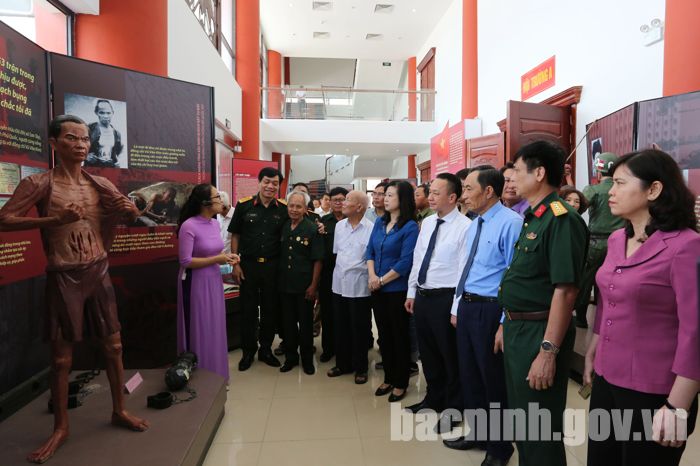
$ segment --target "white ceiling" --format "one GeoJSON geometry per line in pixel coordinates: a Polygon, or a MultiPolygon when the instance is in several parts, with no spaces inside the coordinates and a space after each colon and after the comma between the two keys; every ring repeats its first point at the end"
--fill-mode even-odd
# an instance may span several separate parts
{"type": "Polygon", "coordinates": [[[404,60],[418,52],[451,3],[458,0],[326,0],[333,2],[330,11],[316,11],[312,9],[313,0],[260,0],[260,12],[262,28],[268,48],[280,52],[283,56],[294,57],[350,58],[384,60],[404,60]],[[374,13],[377,3],[394,5],[393,11],[386,13],[374,13]],[[330,32],[330,38],[313,39],[314,32],[330,32]],[[366,40],[366,34],[383,34],[381,39],[366,40]]]}

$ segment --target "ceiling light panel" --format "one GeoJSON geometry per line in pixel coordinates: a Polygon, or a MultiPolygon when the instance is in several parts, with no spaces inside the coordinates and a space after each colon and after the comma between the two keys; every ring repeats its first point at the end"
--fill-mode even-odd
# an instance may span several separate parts
{"type": "Polygon", "coordinates": [[[329,1],[313,1],[312,4],[312,10],[321,11],[328,11],[332,10],[333,4],[333,2],[329,1]]]}
{"type": "Polygon", "coordinates": [[[375,3],[374,13],[384,14],[388,14],[392,13],[394,9],[394,5],[392,4],[377,3],[376,5],[375,3]]]}

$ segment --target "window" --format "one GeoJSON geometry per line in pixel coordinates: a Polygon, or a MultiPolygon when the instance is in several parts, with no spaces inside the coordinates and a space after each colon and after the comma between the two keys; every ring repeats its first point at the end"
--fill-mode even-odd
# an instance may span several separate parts
{"type": "Polygon", "coordinates": [[[220,0],[219,6],[220,22],[220,29],[219,51],[222,58],[227,67],[235,77],[235,28],[236,0],[220,0]]]}
{"type": "Polygon", "coordinates": [[[58,1],[40,0],[10,0],[0,3],[0,20],[48,51],[68,55],[72,54],[73,13],[58,1]]]}

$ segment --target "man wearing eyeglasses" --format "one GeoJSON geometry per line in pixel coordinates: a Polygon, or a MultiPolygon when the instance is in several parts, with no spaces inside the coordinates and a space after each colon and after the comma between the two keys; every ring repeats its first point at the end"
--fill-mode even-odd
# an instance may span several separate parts
{"type": "Polygon", "coordinates": [[[111,424],[142,432],[149,427],[147,422],[128,413],[124,407],[124,382],[121,339],[114,291],[108,272],[107,254],[115,233],[117,224],[134,219],[139,212],[135,205],[105,178],[91,175],[80,168],[87,155],[90,141],[87,124],[79,118],[71,115],[63,115],[54,119],[49,125],[49,142],[60,163],[52,170],[23,179],[10,199],[0,211],[0,231],[16,231],[40,228],[47,261],[45,338],[50,341],[52,362],[51,393],[54,409],[54,430],[47,442],[28,456],[29,462],[42,463],[49,459],[68,438],[68,378],[72,363],[73,344],[83,339],[84,322],[88,324],[87,336],[97,337],[105,357],[109,382],[113,400],[111,424]],[[35,206],[39,217],[31,217],[27,214],[35,206]]]}
{"type": "Polygon", "coordinates": [[[365,217],[374,223],[376,219],[383,216],[385,212],[384,205],[385,189],[389,182],[381,182],[377,184],[371,194],[372,208],[367,210],[365,217]]]}

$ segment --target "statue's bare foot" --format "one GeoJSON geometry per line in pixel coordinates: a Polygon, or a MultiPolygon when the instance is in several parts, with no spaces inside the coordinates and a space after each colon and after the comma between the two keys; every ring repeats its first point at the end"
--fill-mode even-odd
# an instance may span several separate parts
{"type": "Polygon", "coordinates": [[[125,411],[118,412],[120,413],[114,412],[112,414],[111,423],[116,426],[120,427],[124,427],[131,430],[136,431],[146,431],[149,427],[149,423],[145,420],[134,416],[125,411]]]}
{"type": "Polygon", "coordinates": [[[49,438],[44,445],[31,453],[27,458],[28,461],[33,463],[42,464],[51,458],[62,444],[68,439],[68,430],[56,429],[49,438]]]}

